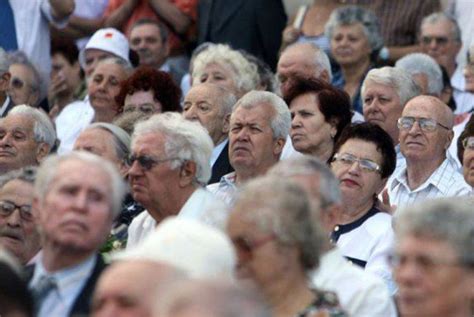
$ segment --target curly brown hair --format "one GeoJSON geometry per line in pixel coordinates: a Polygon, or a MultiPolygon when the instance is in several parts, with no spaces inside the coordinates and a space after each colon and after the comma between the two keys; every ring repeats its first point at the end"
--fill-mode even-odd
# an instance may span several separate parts
{"type": "Polygon", "coordinates": [[[171,111],[181,112],[180,100],[181,98],[181,90],[175,83],[172,78],[168,73],[146,66],[141,66],[135,70],[135,72],[126,80],[122,82],[120,92],[116,97],[116,101],[119,106],[119,114],[123,111],[124,102],[127,95],[131,95],[139,91],[152,91],[155,100],[161,103],[162,107],[162,112],[171,111]]]}

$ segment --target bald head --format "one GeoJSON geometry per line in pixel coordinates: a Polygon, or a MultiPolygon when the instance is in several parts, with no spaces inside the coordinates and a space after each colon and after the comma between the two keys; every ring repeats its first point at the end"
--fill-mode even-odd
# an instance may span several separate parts
{"type": "Polygon", "coordinates": [[[112,316],[151,316],[152,312],[153,304],[158,289],[164,285],[184,278],[184,273],[168,265],[157,262],[145,260],[132,260],[130,261],[121,261],[113,264],[102,274],[96,287],[93,302],[93,316],[97,317],[112,316]]]}
{"type": "MultiPolygon", "coordinates": [[[[454,124],[454,115],[452,110],[442,101],[437,97],[425,95],[421,95],[414,98],[409,101],[406,105],[405,110],[408,108],[408,110],[413,109],[423,109],[432,110],[434,117],[433,118],[439,122],[447,127],[452,128],[454,124]]],[[[405,111],[401,114],[404,115],[405,111]]]]}

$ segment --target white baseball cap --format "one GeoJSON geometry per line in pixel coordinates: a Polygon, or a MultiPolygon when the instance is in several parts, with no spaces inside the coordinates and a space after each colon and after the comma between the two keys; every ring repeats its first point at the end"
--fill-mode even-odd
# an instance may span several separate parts
{"type": "Polygon", "coordinates": [[[119,31],[113,28],[103,28],[95,32],[86,45],[80,52],[79,57],[79,62],[84,69],[85,61],[85,51],[88,49],[96,49],[111,53],[121,58],[130,63],[129,56],[129,44],[127,39],[125,35],[119,31]]]}

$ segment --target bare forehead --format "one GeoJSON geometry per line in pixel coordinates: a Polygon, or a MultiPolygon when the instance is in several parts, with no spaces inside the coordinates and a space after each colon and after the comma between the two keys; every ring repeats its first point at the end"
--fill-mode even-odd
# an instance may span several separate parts
{"type": "Polygon", "coordinates": [[[108,191],[111,190],[110,178],[107,172],[101,166],[95,165],[85,161],[77,159],[67,159],[67,160],[60,162],[53,179],[51,183],[52,185],[57,184],[59,185],[64,184],[71,184],[87,186],[108,191]],[[87,174],[87,178],[83,176],[87,174]]]}
{"type": "Polygon", "coordinates": [[[203,83],[202,84],[198,84],[192,87],[188,93],[185,98],[185,100],[201,101],[211,101],[217,99],[222,96],[221,90],[219,86],[211,84],[203,83]]]}
{"type": "Polygon", "coordinates": [[[270,120],[275,116],[275,111],[271,105],[266,103],[260,103],[248,108],[243,106],[239,106],[238,108],[234,110],[231,116],[231,122],[243,124],[254,124],[254,123],[270,125],[270,120]]]}
{"type": "Polygon", "coordinates": [[[7,117],[0,119],[0,128],[2,129],[13,130],[25,130],[29,131],[33,129],[33,122],[34,124],[33,118],[30,117],[26,115],[20,114],[9,114],[7,117]]]}
{"type": "Polygon", "coordinates": [[[131,38],[146,36],[151,36],[160,37],[160,31],[157,25],[150,23],[146,23],[144,24],[138,25],[132,28],[130,35],[131,38]]]}
{"type": "Polygon", "coordinates": [[[448,122],[452,116],[448,107],[441,101],[438,98],[430,96],[420,96],[414,98],[408,102],[404,109],[402,114],[405,116],[410,116],[430,118],[440,121],[441,119],[444,122],[448,122]]]}

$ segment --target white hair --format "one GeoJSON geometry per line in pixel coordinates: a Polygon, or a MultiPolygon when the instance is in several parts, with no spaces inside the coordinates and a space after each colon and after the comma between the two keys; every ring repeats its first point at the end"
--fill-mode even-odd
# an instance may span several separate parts
{"type": "Polygon", "coordinates": [[[37,143],[42,142],[48,144],[50,150],[54,145],[56,141],[56,132],[53,124],[51,120],[45,112],[36,108],[32,107],[28,105],[18,105],[13,108],[8,114],[7,116],[12,115],[19,115],[27,117],[33,120],[34,139],[37,143]]]}
{"type": "Polygon", "coordinates": [[[113,138],[114,142],[114,146],[117,157],[120,161],[127,161],[128,157],[130,153],[130,147],[131,139],[128,133],[124,130],[118,126],[110,123],[102,122],[96,122],[86,127],[84,131],[96,129],[102,130],[107,132],[111,134],[113,138]]]}
{"type": "Polygon", "coordinates": [[[232,70],[233,75],[233,79],[236,84],[236,88],[239,92],[244,93],[256,88],[259,82],[260,77],[258,73],[257,65],[250,62],[239,52],[230,48],[230,46],[223,44],[213,44],[197,55],[193,63],[193,71],[192,73],[193,83],[199,83],[202,75],[206,66],[214,63],[220,65],[225,68],[232,70]]]}
{"type": "Polygon", "coordinates": [[[299,50],[304,47],[308,47],[312,50],[313,54],[313,61],[315,66],[319,69],[319,74],[314,74],[317,78],[323,71],[327,72],[329,78],[329,82],[331,82],[333,77],[332,70],[330,60],[327,54],[315,44],[311,42],[307,42],[301,43],[297,42],[297,43],[292,44],[285,48],[281,54],[280,57],[287,51],[291,49],[294,50],[299,50]]]}
{"type": "Polygon", "coordinates": [[[434,24],[441,21],[446,21],[450,22],[452,26],[451,29],[452,36],[454,40],[455,41],[460,43],[462,42],[461,31],[458,24],[457,20],[452,16],[444,12],[435,12],[425,17],[424,17],[421,23],[421,30],[423,29],[425,25],[430,24],[434,24]]]}
{"type": "Polygon", "coordinates": [[[291,124],[291,115],[287,105],[283,99],[277,95],[273,93],[265,91],[258,91],[254,90],[249,92],[237,101],[233,108],[233,114],[240,107],[246,109],[250,109],[266,104],[270,105],[274,111],[274,113],[271,119],[271,126],[273,134],[273,138],[276,139],[280,138],[286,140],[287,136],[288,136],[291,124]]]}
{"type": "Polygon", "coordinates": [[[133,71],[133,67],[131,63],[130,62],[119,57],[114,56],[110,56],[101,60],[99,60],[95,69],[100,65],[105,64],[112,64],[119,65],[124,71],[127,75],[130,75],[133,71]]]}
{"type": "Polygon", "coordinates": [[[211,173],[209,161],[213,148],[213,143],[207,131],[202,125],[197,122],[186,120],[180,113],[172,112],[165,112],[167,113],[157,114],[144,121],[138,123],[135,128],[132,138],[132,148],[136,140],[143,135],[151,133],[162,133],[165,137],[165,152],[168,157],[175,157],[179,160],[172,161],[171,168],[177,168],[184,161],[193,161],[196,165],[196,182],[203,186],[208,183],[211,173]]]}
{"type": "MultiPolygon", "coordinates": [[[[110,162],[96,155],[86,152],[78,151],[74,151],[60,156],[56,155],[49,156],[43,161],[38,170],[34,190],[34,196],[38,198],[41,202],[47,194],[50,188],[51,183],[56,176],[61,164],[68,161],[80,161],[88,165],[98,168],[107,174],[109,183],[111,187],[111,200],[110,202],[111,212],[114,218],[120,213],[121,209],[122,201],[126,191],[126,185],[116,167],[110,162]]],[[[61,177],[67,177],[67,175],[61,175],[61,177]]]]}
{"type": "Polygon", "coordinates": [[[405,70],[401,68],[390,67],[386,67],[371,69],[366,76],[362,85],[361,92],[362,99],[364,98],[366,89],[369,82],[386,86],[393,88],[396,92],[399,98],[402,107],[411,99],[421,94],[420,88],[412,78],[409,73],[405,70]]]}
{"type": "Polygon", "coordinates": [[[411,75],[422,74],[426,75],[428,79],[428,94],[438,96],[440,95],[443,88],[442,70],[435,60],[427,54],[419,53],[411,53],[398,60],[395,65],[395,67],[403,69],[411,75]]]}

